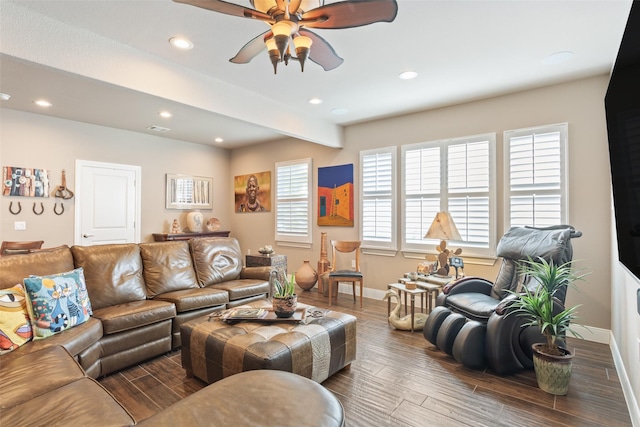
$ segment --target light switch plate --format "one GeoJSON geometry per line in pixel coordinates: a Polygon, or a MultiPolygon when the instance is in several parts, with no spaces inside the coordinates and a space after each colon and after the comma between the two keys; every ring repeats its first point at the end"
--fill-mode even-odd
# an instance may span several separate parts
{"type": "Polygon", "coordinates": [[[26,222],[24,221],[15,221],[14,224],[14,230],[18,230],[21,231],[26,230],[26,222]]]}

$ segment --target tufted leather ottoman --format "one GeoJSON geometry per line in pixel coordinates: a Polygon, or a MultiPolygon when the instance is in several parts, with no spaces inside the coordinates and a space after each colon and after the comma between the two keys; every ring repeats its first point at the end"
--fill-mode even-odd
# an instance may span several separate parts
{"type": "MultiPolygon", "coordinates": [[[[301,323],[282,321],[271,323],[264,323],[257,321],[243,321],[232,324],[207,316],[202,317],[183,324],[181,328],[182,364],[188,375],[192,375],[208,383],[212,383],[221,379],[241,372],[262,369],[280,370],[294,373],[320,383],[343,368],[348,367],[355,358],[356,352],[356,317],[335,311],[330,311],[322,317],[316,318],[309,316],[301,323]]],[[[260,305],[253,302],[252,306],[260,305]]]]}

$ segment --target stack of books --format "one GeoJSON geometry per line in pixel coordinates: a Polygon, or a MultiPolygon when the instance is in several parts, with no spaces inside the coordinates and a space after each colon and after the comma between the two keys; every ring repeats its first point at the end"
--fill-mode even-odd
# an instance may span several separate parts
{"type": "Polygon", "coordinates": [[[225,320],[238,320],[257,319],[261,319],[268,315],[268,310],[261,308],[237,308],[229,311],[224,317],[225,320]]]}

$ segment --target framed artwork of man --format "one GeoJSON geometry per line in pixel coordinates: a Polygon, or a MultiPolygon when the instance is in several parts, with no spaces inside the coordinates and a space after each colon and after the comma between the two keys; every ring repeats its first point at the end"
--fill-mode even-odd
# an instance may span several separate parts
{"type": "Polygon", "coordinates": [[[235,211],[239,213],[266,212],[270,212],[271,208],[271,171],[262,172],[243,175],[234,177],[235,211]]]}

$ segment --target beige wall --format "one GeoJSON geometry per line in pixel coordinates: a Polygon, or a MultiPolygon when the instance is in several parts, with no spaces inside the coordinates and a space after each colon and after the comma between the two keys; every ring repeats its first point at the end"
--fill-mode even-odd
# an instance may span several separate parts
{"type": "MultiPolygon", "coordinates": [[[[585,236],[575,241],[574,259],[579,260],[579,265],[592,270],[587,282],[580,286],[580,292],[570,291],[567,300],[568,304],[584,304],[579,313],[583,324],[609,330],[611,324],[610,267],[608,262],[610,250],[610,214],[609,205],[610,181],[605,117],[603,101],[608,81],[607,75],[440,109],[349,126],[345,130],[346,141],[344,149],[333,149],[295,140],[286,140],[234,150],[231,157],[231,174],[236,175],[265,170],[274,171],[274,162],[313,157],[313,177],[315,190],[318,167],[353,163],[356,177],[355,190],[358,195],[359,150],[491,132],[497,133],[499,193],[502,189],[502,137],[505,130],[565,122],[569,123],[569,181],[570,223],[583,232],[585,236]]],[[[363,255],[362,262],[367,288],[382,290],[404,272],[415,269],[418,260],[405,258],[400,253],[394,257],[363,255]]],[[[264,244],[274,244],[274,212],[260,214],[233,214],[232,227],[243,248],[254,251],[264,244]]],[[[277,252],[288,256],[289,271],[294,271],[306,258],[315,266],[319,258],[319,232],[326,231],[330,239],[358,239],[358,221],[354,228],[320,227],[316,225],[316,193],[314,189],[314,222],[313,231],[314,243],[311,249],[276,247],[277,252]]],[[[465,274],[495,278],[497,266],[466,265],[465,274]]],[[[498,197],[498,229],[503,230],[503,199],[498,197]]],[[[369,291],[372,297],[381,293],[369,291]]]]}
{"type": "MultiPolygon", "coordinates": [[[[142,166],[142,212],[141,237],[143,241],[152,241],[152,233],[168,232],[172,218],[179,218],[183,227],[186,227],[186,211],[165,210],[165,173],[178,173],[214,177],[213,210],[202,210],[205,219],[214,216],[220,219],[224,229],[230,229],[230,214],[228,207],[232,198],[229,164],[229,154],[227,150],[149,135],[48,117],[6,109],[2,109],[0,133],[0,166],[16,166],[49,169],[52,188],[60,184],[61,170],[66,169],[67,185],[71,190],[75,190],[75,159],[142,166]]],[[[64,202],[65,212],[60,217],[53,213],[54,202],[60,201],[52,197],[42,198],[1,197],[0,202],[0,240],[44,240],[47,247],[63,244],[71,245],[74,241],[74,199],[64,202]],[[44,203],[45,213],[37,217],[32,211],[34,201],[44,203]],[[12,200],[15,212],[18,201],[22,203],[22,213],[16,216],[9,214],[8,206],[12,200]],[[14,221],[26,221],[27,231],[14,231],[14,221]]]]}

